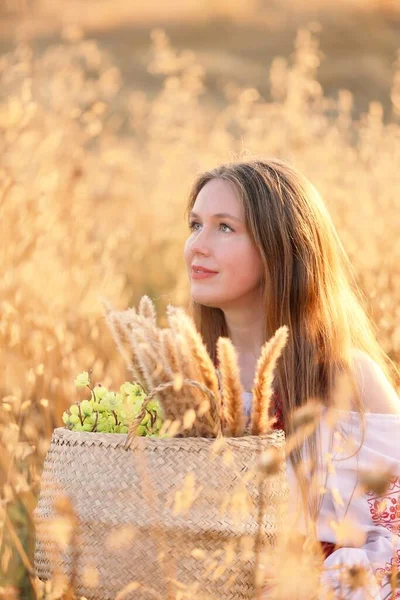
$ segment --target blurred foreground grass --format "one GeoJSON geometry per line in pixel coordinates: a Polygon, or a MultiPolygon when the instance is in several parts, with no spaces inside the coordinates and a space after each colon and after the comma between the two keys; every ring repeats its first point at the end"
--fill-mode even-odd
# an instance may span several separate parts
{"type": "Polygon", "coordinates": [[[290,61],[276,56],[266,74],[271,100],[265,100],[256,89],[227,82],[223,87],[225,100],[221,109],[212,104],[205,81],[207,73],[192,51],[176,51],[161,28],[152,31],[147,75],[157,80],[160,90],[150,96],[140,87],[120,95],[124,79],[110,56],[96,41],[85,38],[78,27],[64,27],[62,39],[38,54],[25,42],[0,58],[0,156],[0,282],[1,446],[1,565],[3,597],[36,598],[28,574],[33,548],[31,513],[37,497],[41,468],[53,428],[60,425],[62,411],[79,396],[73,383],[76,373],[93,368],[93,380],[115,388],[129,376],[104,324],[98,297],[102,294],[121,309],[136,303],[143,294],[153,297],[161,315],[168,303],[187,305],[188,288],[182,254],[187,229],[183,219],[186,195],[195,172],[246,154],[275,155],[292,161],[309,176],[324,196],[352,262],[377,328],[377,336],[391,357],[400,363],[400,216],[398,194],[400,187],[400,63],[394,72],[386,121],[381,103],[371,101],[368,111],[355,120],[352,95],[342,89],[336,99],[328,98],[316,76],[321,57],[316,33],[307,28],[299,29],[290,61]]]}

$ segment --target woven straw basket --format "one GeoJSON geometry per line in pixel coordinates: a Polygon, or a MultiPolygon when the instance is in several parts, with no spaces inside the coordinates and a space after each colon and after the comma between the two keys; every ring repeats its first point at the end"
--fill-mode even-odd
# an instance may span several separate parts
{"type": "Polygon", "coordinates": [[[273,547],[287,504],[288,494],[284,459],[276,475],[260,477],[258,468],[260,452],[272,446],[284,453],[284,433],[278,429],[267,435],[223,438],[221,447],[217,450],[214,439],[198,437],[162,439],[138,436],[130,449],[124,448],[125,435],[77,432],[58,427],[53,434],[43,471],[41,493],[34,514],[36,529],[35,569],[40,580],[48,580],[57,571],[68,577],[78,597],[83,595],[89,600],[112,600],[132,581],[142,585],[132,585],[129,593],[119,595],[125,599],[175,598],[177,589],[190,589],[193,594],[180,597],[202,599],[255,599],[255,553],[242,551],[244,541],[265,549],[273,547]],[[64,547],[59,541],[67,520],[54,508],[54,502],[61,495],[68,496],[78,521],[72,543],[66,534],[64,547]],[[239,511],[243,488],[248,502],[242,513],[233,511],[232,505],[239,511]],[[88,574],[96,573],[92,581],[88,574]],[[227,505],[228,495],[232,503],[227,505]]]}

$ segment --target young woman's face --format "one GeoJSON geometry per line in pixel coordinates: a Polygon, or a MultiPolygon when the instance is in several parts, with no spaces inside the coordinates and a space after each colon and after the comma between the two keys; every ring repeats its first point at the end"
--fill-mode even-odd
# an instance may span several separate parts
{"type": "Polygon", "coordinates": [[[191,289],[191,294],[194,301],[207,306],[225,309],[231,307],[250,306],[251,302],[259,299],[263,268],[260,253],[252,241],[245,225],[244,211],[232,183],[218,179],[213,179],[202,188],[197,197],[189,218],[191,233],[185,244],[184,253],[191,289]],[[192,271],[197,266],[216,272],[212,275],[202,279],[192,271]]]}

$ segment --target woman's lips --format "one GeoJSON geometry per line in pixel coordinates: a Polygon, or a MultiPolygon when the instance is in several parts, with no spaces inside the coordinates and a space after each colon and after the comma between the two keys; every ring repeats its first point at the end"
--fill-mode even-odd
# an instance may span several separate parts
{"type": "Polygon", "coordinates": [[[197,272],[193,270],[192,271],[192,279],[207,279],[214,276],[218,274],[219,273],[213,272],[205,272],[203,271],[197,272]]]}

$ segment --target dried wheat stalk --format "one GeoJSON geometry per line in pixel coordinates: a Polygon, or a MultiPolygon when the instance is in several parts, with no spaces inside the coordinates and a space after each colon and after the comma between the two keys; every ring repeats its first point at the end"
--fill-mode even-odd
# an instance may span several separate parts
{"type": "Polygon", "coordinates": [[[149,321],[157,328],[157,315],[155,307],[153,301],[145,294],[141,299],[139,303],[139,308],[138,312],[141,316],[149,321]]]}
{"type": "Polygon", "coordinates": [[[172,378],[176,375],[182,372],[176,341],[170,329],[166,328],[161,330],[160,335],[160,343],[161,355],[164,361],[165,366],[172,378]]]}
{"type": "MultiPolygon", "coordinates": [[[[176,353],[176,358],[180,371],[179,371],[183,379],[196,380],[202,382],[202,375],[196,363],[191,359],[190,352],[190,346],[187,339],[183,333],[181,328],[178,309],[170,305],[167,308],[167,317],[171,333],[170,338],[176,353]]],[[[197,408],[206,400],[204,396],[200,391],[193,388],[187,388],[185,394],[189,406],[197,408]]]]}
{"type": "Polygon", "coordinates": [[[193,351],[193,356],[203,377],[205,384],[217,395],[219,391],[218,380],[214,365],[209,355],[201,335],[197,330],[194,321],[186,314],[182,310],[182,326],[193,351]]]}
{"type": "Polygon", "coordinates": [[[246,422],[246,417],[244,416],[243,393],[243,389],[240,379],[240,372],[237,355],[234,345],[229,338],[220,337],[217,342],[217,355],[219,364],[220,382],[222,393],[224,422],[226,425],[223,432],[231,436],[237,437],[243,435],[246,422]]]}
{"type": "MultiPolygon", "coordinates": [[[[184,313],[179,311],[171,321],[174,329],[158,329],[154,306],[148,297],[143,297],[140,302],[138,314],[134,308],[123,311],[114,311],[110,304],[105,304],[106,322],[109,326],[119,349],[122,353],[134,375],[136,380],[140,382],[147,392],[159,388],[158,392],[163,413],[164,420],[184,422],[184,416],[187,410],[192,409],[196,406],[200,409],[192,427],[187,427],[182,434],[187,436],[215,437],[222,429],[218,418],[219,396],[216,373],[212,381],[212,372],[203,377],[201,371],[197,364],[196,357],[202,356],[201,364],[207,364],[207,357],[204,356],[205,349],[200,339],[193,335],[193,325],[182,317],[184,313]],[[217,399],[211,403],[201,386],[188,385],[187,381],[203,383],[203,379],[212,387],[211,392],[217,391],[217,399]],[[193,402],[193,391],[198,394],[197,403],[193,402]],[[179,380],[185,385],[179,389],[179,380]]],[[[207,366],[208,371],[212,362],[208,356],[210,362],[207,366]]],[[[171,306],[171,316],[174,311],[171,306]]]]}
{"type": "Polygon", "coordinates": [[[106,317],[108,315],[115,310],[111,303],[103,296],[101,296],[100,295],[99,300],[103,308],[103,313],[106,317]]]}
{"type": "MultiPolygon", "coordinates": [[[[137,358],[137,363],[148,390],[152,390],[161,384],[165,384],[171,381],[170,369],[167,368],[161,352],[162,345],[161,330],[154,325],[154,321],[152,317],[149,319],[137,314],[123,312],[119,314],[119,319],[125,326],[128,331],[127,335],[133,352],[137,358]]],[[[171,389],[167,388],[159,393],[163,414],[164,420],[169,419],[174,420],[182,418],[182,408],[181,403],[177,402],[177,398],[171,389]]]]}
{"type": "MultiPolygon", "coordinates": [[[[111,331],[118,348],[123,356],[128,368],[132,372],[134,379],[142,386],[146,393],[154,387],[155,379],[154,375],[161,376],[161,380],[166,381],[167,377],[163,378],[163,370],[158,368],[160,366],[153,361],[154,355],[150,348],[155,345],[158,338],[157,329],[154,325],[154,313],[148,310],[150,316],[149,320],[137,314],[135,309],[131,308],[125,311],[115,311],[107,301],[103,300],[103,305],[105,313],[105,320],[111,331]]],[[[141,309],[143,314],[146,303],[141,303],[141,309]]]]}
{"type": "Polygon", "coordinates": [[[123,340],[124,346],[129,347],[130,356],[135,365],[135,368],[139,377],[139,381],[146,391],[149,391],[152,387],[152,382],[148,366],[147,361],[143,359],[143,350],[139,343],[145,344],[145,337],[141,336],[138,342],[133,335],[133,330],[132,323],[137,317],[135,309],[130,309],[126,311],[114,311],[109,317],[116,332],[123,340]]]}
{"type": "Polygon", "coordinates": [[[175,340],[178,359],[183,377],[190,379],[202,379],[202,374],[198,364],[194,361],[192,359],[190,355],[190,346],[189,341],[186,336],[183,335],[182,324],[182,315],[183,309],[169,305],[167,306],[167,318],[174,341],[175,340]]]}
{"type": "Polygon", "coordinates": [[[274,371],[278,358],[280,357],[287,342],[289,330],[287,326],[282,326],[277,330],[272,338],[264,344],[256,368],[255,383],[253,389],[253,401],[250,430],[252,435],[261,435],[269,432],[276,419],[269,417],[269,413],[270,403],[273,391],[272,385],[274,376],[274,371]]]}
{"type": "MultiPolygon", "coordinates": [[[[182,414],[196,406],[193,400],[193,392],[194,388],[183,387],[183,382],[184,378],[183,371],[179,357],[179,345],[182,345],[182,336],[175,336],[169,328],[160,330],[160,343],[161,359],[170,378],[174,383],[173,389],[175,393],[174,400],[175,410],[182,414]]],[[[202,402],[206,399],[203,393],[200,397],[202,402]]]]}
{"type": "MultiPolygon", "coordinates": [[[[103,304],[105,316],[105,321],[120,352],[124,359],[126,366],[132,374],[135,381],[137,381],[146,391],[146,380],[142,371],[137,353],[134,348],[132,348],[129,329],[126,325],[126,322],[120,318],[121,313],[119,313],[112,308],[111,305],[104,301],[103,304]]],[[[132,308],[125,313],[129,313],[136,310],[132,308]]]]}
{"type": "MultiPolygon", "coordinates": [[[[182,417],[186,412],[194,407],[193,397],[189,388],[183,385],[184,378],[181,372],[177,358],[177,348],[170,329],[166,329],[161,332],[161,359],[167,371],[169,377],[173,385],[168,398],[170,402],[166,407],[166,411],[170,420],[182,419],[182,417]]],[[[202,425],[196,420],[192,428],[185,432],[187,436],[201,436],[201,429],[202,425]]]]}
{"type": "Polygon", "coordinates": [[[169,312],[168,314],[172,329],[179,334],[180,331],[187,344],[187,354],[181,358],[186,362],[189,378],[196,379],[208,387],[213,393],[217,401],[215,406],[210,406],[210,415],[213,421],[221,427],[223,427],[223,421],[222,404],[216,371],[213,363],[200,334],[197,330],[193,319],[187,315],[183,309],[179,308],[169,307],[169,312]]]}

